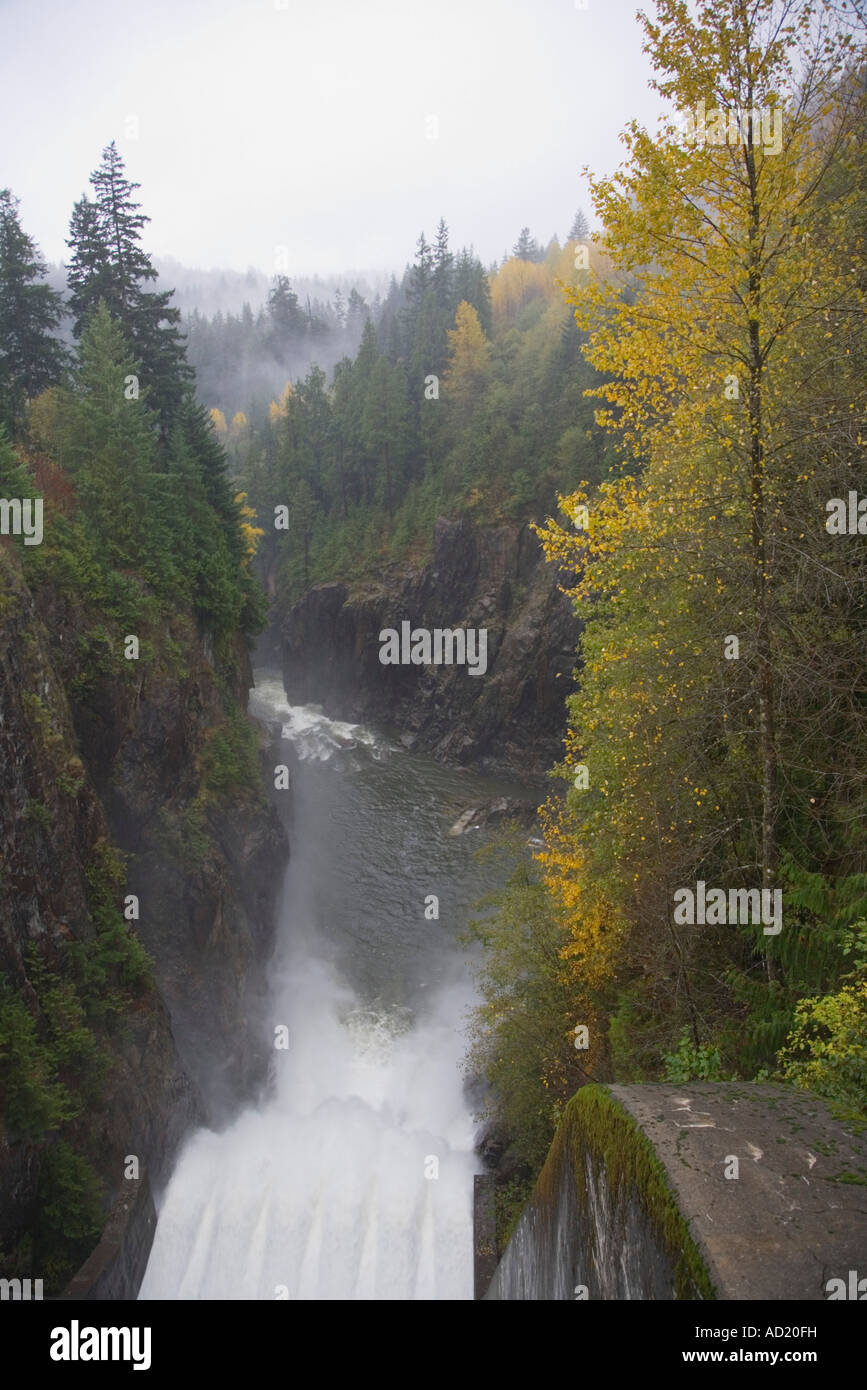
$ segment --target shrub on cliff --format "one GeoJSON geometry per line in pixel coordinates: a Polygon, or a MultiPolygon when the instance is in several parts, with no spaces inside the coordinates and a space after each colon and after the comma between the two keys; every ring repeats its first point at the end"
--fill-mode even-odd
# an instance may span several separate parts
{"type": "Polygon", "coordinates": [[[220,726],[208,732],[201,754],[202,789],[206,796],[221,798],[239,795],[258,795],[260,779],[256,733],[249,719],[238,710],[232,712],[220,726]]]}
{"type": "Polygon", "coordinates": [[[71,1092],[57,1079],[57,1060],[50,1047],[38,1038],[36,1022],[20,995],[15,994],[4,981],[0,981],[0,1095],[4,1099],[0,1122],[8,1137],[36,1141],[77,1113],[71,1092]]]}
{"type": "Polygon", "coordinates": [[[103,1224],[103,1205],[101,1185],[90,1163],[66,1141],[59,1140],[45,1151],[42,1161],[39,1184],[39,1214],[33,1234],[33,1255],[35,1267],[41,1269],[48,1293],[57,1293],[90,1251],[99,1235],[103,1224]]]}

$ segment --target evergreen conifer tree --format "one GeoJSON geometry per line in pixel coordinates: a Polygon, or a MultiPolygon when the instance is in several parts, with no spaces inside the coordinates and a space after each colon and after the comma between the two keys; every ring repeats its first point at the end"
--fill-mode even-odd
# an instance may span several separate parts
{"type": "Polygon", "coordinates": [[[568,240],[574,240],[583,241],[587,239],[590,231],[589,224],[583,210],[579,209],[576,213],[568,234],[568,240]]]}
{"type": "Polygon", "coordinates": [[[409,295],[413,308],[417,310],[426,293],[431,287],[433,280],[433,252],[422,231],[418,237],[415,264],[410,272],[409,295]]]}
{"type": "Polygon", "coordinates": [[[64,432],[61,460],[74,476],[77,495],[87,527],[112,567],[132,569],[143,560],[153,527],[147,514],[147,475],[153,470],[156,443],[153,424],[144,393],[137,398],[128,396],[126,383],[130,375],[138,375],[141,365],[131,357],[129,345],[118,322],[112,318],[106,305],[101,302],[90,317],[82,338],[64,432]]]}
{"type": "Polygon", "coordinates": [[[521,231],[512,253],[516,258],[526,261],[537,262],[542,259],[542,254],[535,238],[531,236],[529,228],[524,226],[521,231]]]}
{"type": "Polygon", "coordinates": [[[360,333],[363,325],[369,314],[369,309],[362,295],[353,287],[350,292],[347,303],[347,328],[353,333],[360,333]]]}
{"type": "Polygon", "coordinates": [[[448,228],[443,218],[440,217],[433,252],[433,284],[438,307],[451,313],[455,307],[452,303],[454,272],[454,257],[448,248],[448,228]]]}
{"type": "Polygon", "coordinates": [[[456,306],[463,301],[471,304],[476,310],[483,330],[489,337],[492,331],[492,318],[490,285],[485,269],[471,250],[462,249],[456,260],[454,296],[456,300],[456,306]]]}
{"type": "Polygon", "coordinates": [[[58,380],[67,358],[63,346],[53,334],[65,313],[60,295],[46,284],[40,284],[47,269],[33,240],[21,228],[18,213],[18,202],[8,188],[0,191],[0,420],[12,433],[20,425],[26,401],[58,380]]]}
{"type": "Polygon", "coordinates": [[[164,432],[180,407],[193,372],[186,362],[183,339],[177,327],[181,311],[170,304],[173,291],[149,291],[144,286],[158,277],[149,257],[140,246],[141,233],[149,218],[141,213],[132,193],[140,186],[126,178],[122,159],[113,142],[104,149],[101,164],[89,178],[97,196],[92,203],[84,197],[74,208],[68,243],[72,252],[68,272],[76,332],[80,334],[99,301],[104,301],[111,315],[119,321],[140,362],[151,405],[158,412],[164,432]]]}
{"type": "Polygon", "coordinates": [[[85,195],[74,205],[70,223],[70,236],[67,244],[73,249],[67,268],[67,283],[70,294],[69,305],[74,320],[73,329],[76,338],[81,337],[88,318],[94,311],[100,299],[110,304],[112,297],[112,274],[107,244],[100,227],[99,208],[85,195]]]}
{"type": "Polygon", "coordinates": [[[276,275],[268,300],[268,312],[270,324],[268,336],[270,349],[278,361],[284,361],[295,344],[304,336],[306,325],[305,316],[299,305],[298,298],[292,289],[290,280],[285,275],[276,275]]]}

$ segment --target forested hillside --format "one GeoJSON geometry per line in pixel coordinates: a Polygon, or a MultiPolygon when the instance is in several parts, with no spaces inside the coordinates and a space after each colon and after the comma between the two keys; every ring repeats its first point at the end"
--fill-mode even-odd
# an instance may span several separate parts
{"type": "Polygon", "coordinates": [[[236,475],[259,517],[267,519],[261,562],[276,572],[283,601],[296,597],[312,582],[377,574],[388,561],[430,553],[437,516],[466,514],[484,525],[542,518],[558,488],[569,488],[583,478],[599,481],[607,471],[607,450],[584,391],[598,378],[581,353],[582,335],[564,298],[563,287],[587,281],[596,254],[588,242],[553,243],[542,253],[525,230],[512,255],[489,276],[471,251],[450,252],[446,224],[441,220],[433,245],[421,234],[413,264],[387,296],[377,320],[366,316],[358,352],[337,362],[331,383],[318,365],[271,401],[266,418],[242,414],[228,421],[218,409],[212,412],[219,437],[224,440],[236,475]]]}
{"type": "Polygon", "coordinates": [[[260,628],[265,607],[249,566],[256,542],[230,485],[223,452],[199,403],[168,293],[147,288],[155,273],[140,240],[145,221],[113,144],[92,177],[94,196],[75,205],[66,303],[44,281],[44,265],[7,189],[0,194],[0,585],[0,741],[4,775],[0,801],[0,1187],[0,1274],[34,1267],[56,1293],[96,1241],[108,1203],[127,1177],[164,1172],[186,1127],[244,1092],[261,1061],[245,1002],[258,964],[253,946],[266,940],[286,845],[262,797],[256,735],[244,712],[250,679],[247,640],[260,628]],[[65,314],[73,320],[76,346],[65,350],[56,333],[65,314]],[[258,888],[239,875],[240,862],[258,864],[258,888]],[[227,1059],[216,1086],[208,1056],[220,1051],[227,1059]]]}

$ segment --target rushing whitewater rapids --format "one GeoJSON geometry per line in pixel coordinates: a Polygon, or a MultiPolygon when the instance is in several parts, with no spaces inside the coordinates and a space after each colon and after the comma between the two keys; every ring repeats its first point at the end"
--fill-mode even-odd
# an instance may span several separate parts
{"type": "Polygon", "coordinates": [[[223,1132],[199,1130],[184,1148],[161,1205],[155,1242],[140,1295],[142,1299],[470,1299],[473,1290],[472,1185],[481,1165],[473,1150],[474,1127],[461,1076],[467,1011],[474,1001],[465,959],[454,941],[473,899],[491,884],[472,857],[479,835],[448,838],[448,826],[460,804],[501,789],[472,775],[447,770],[407,753],[362,727],[330,721],[314,708],[288,707],[280,680],[259,672],[250,710],[265,721],[282,721],[284,757],[291,767],[291,853],[271,970],[272,1014],[263,1024],[270,1036],[283,1024],[289,1031],[289,1049],[274,1051],[274,1085],[259,1108],[249,1107],[223,1132]],[[439,896],[440,920],[426,920],[423,908],[427,894],[439,896]]]}

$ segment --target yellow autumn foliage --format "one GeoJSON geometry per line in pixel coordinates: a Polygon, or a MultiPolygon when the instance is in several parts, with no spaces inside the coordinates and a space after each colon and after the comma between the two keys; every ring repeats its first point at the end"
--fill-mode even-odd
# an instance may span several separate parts
{"type": "Polygon", "coordinates": [[[545,848],[533,856],[543,868],[546,887],[565,930],[561,955],[567,974],[581,991],[593,991],[602,987],[612,978],[617,963],[626,923],[593,870],[591,859],[576,834],[572,816],[564,802],[549,800],[540,812],[545,848]]]}
{"type": "Polygon", "coordinates": [[[281,394],[279,402],[275,401],[271,401],[269,407],[269,420],[272,426],[276,425],[280,420],[286,418],[288,410],[288,404],[292,391],[291,383],[287,382],[281,394]]]}
{"type": "Polygon", "coordinates": [[[476,309],[466,301],[461,301],[457,308],[454,329],[448,331],[449,359],[443,382],[449,395],[464,404],[470,404],[477,398],[490,357],[490,347],[480,323],[476,309]]]}
{"type": "Polygon", "coordinates": [[[511,257],[496,271],[491,280],[491,303],[494,326],[497,332],[508,326],[525,306],[534,300],[541,299],[551,301],[558,297],[559,291],[546,265],[511,257]]]}
{"type": "Polygon", "coordinates": [[[238,507],[241,520],[241,530],[245,548],[244,567],[248,568],[257,552],[259,540],[264,534],[264,529],[254,526],[257,514],[255,510],[247,504],[247,492],[241,491],[235,495],[235,502],[238,507]]]}

